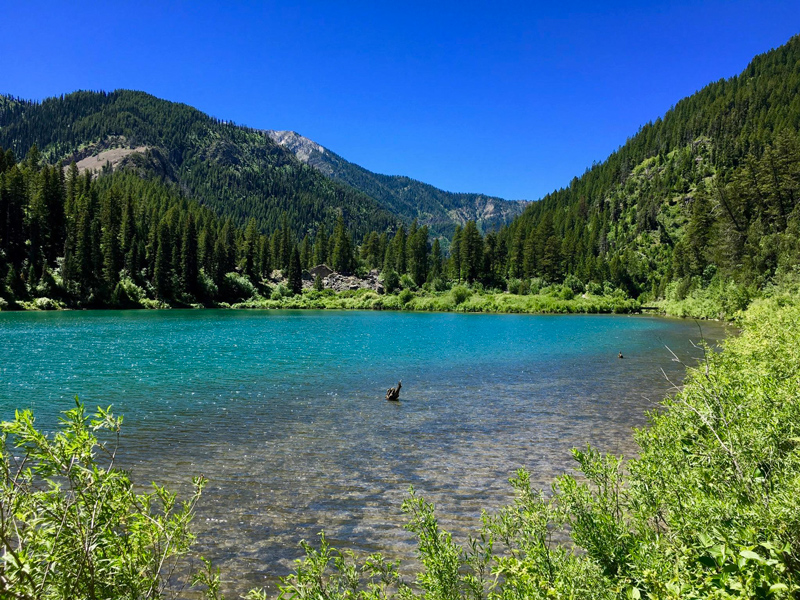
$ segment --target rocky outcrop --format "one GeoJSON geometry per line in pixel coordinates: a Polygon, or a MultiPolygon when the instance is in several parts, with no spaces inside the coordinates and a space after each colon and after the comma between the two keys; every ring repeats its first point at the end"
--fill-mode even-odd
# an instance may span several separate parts
{"type": "MultiPolygon", "coordinates": [[[[321,277],[323,289],[329,289],[336,292],[351,291],[362,289],[368,289],[376,292],[380,294],[384,293],[384,287],[380,279],[380,275],[378,270],[372,270],[363,277],[352,275],[346,275],[331,271],[327,276],[321,277]]],[[[315,277],[307,271],[303,272],[303,289],[312,289],[314,285],[315,277]]],[[[282,284],[286,285],[288,280],[284,278],[280,271],[272,271],[270,279],[275,284],[282,284]]]]}
{"type": "Polygon", "coordinates": [[[322,172],[329,177],[333,176],[334,171],[326,154],[328,151],[321,145],[293,131],[267,130],[265,132],[275,143],[293,152],[298,159],[322,172]]]}
{"type": "Polygon", "coordinates": [[[382,284],[379,280],[379,272],[376,270],[372,270],[363,279],[354,275],[343,275],[335,272],[322,279],[323,285],[325,289],[331,289],[337,292],[348,290],[370,289],[379,293],[383,293],[384,289],[382,284]]]}

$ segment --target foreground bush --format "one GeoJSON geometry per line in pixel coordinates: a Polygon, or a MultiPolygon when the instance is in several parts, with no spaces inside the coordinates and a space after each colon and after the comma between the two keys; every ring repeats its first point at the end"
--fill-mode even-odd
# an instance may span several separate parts
{"type": "Polygon", "coordinates": [[[0,598],[31,599],[104,598],[137,599],[162,598],[170,592],[170,578],[194,539],[188,528],[205,482],[203,478],[194,478],[194,494],[185,502],[178,502],[175,494],[155,485],[151,493],[137,495],[127,474],[113,466],[121,419],[102,409],[91,419],[80,404],[63,416],[60,430],[50,438],[35,428],[30,411],[18,412],[14,420],[0,424],[0,598]],[[111,442],[100,441],[94,434],[99,431],[111,435],[111,442]]]}

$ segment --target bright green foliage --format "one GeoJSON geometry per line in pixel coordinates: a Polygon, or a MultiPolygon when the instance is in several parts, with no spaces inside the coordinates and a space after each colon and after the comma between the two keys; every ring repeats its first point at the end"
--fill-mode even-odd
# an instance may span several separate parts
{"type": "Polygon", "coordinates": [[[65,413],[58,431],[50,438],[36,429],[33,416],[29,411],[17,412],[14,420],[0,425],[0,597],[20,599],[114,598],[134,600],[165,597],[175,583],[169,579],[194,539],[188,528],[205,482],[202,477],[193,479],[194,492],[188,500],[180,503],[175,494],[155,484],[151,493],[136,493],[127,474],[116,468],[114,463],[121,419],[100,408],[94,418],[86,415],[82,404],[65,413]]]}
{"type": "MultiPolygon", "coordinates": [[[[296,572],[283,580],[278,597],[282,600],[315,600],[328,599],[357,600],[380,600],[390,597],[390,592],[399,588],[402,597],[411,597],[406,586],[401,583],[397,570],[398,562],[388,562],[379,554],[370,555],[359,565],[353,552],[340,552],[330,547],[323,532],[318,550],[306,542],[300,542],[306,553],[306,558],[296,561],[296,572]]],[[[253,598],[259,597],[257,592],[253,591],[248,597],[253,598]]]]}

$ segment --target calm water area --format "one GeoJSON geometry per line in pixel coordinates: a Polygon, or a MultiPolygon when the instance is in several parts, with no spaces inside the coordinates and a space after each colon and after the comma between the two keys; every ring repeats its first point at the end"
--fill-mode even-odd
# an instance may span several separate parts
{"type": "Polygon", "coordinates": [[[33,408],[39,424],[49,431],[77,394],[90,408],[110,405],[124,417],[121,463],[138,483],[153,481],[186,490],[192,475],[203,474],[210,480],[195,519],[199,551],[221,567],[229,597],[257,585],[274,586],[301,554],[299,540],[314,541],[322,528],[333,544],[363,553],[381,551],[392,558],[412,559],[414,547],[400,507],[410,485],[436,505],[443,524],[461,540],[478,526],[481,508],[496,509],[512,500],[508,479],[520,466],[530,470],[535,485],[548,489],[554,478],[572,467],[569,449],[591,443],[602,450],[629,455],[635,452],[631,429],[646,424],[646,415],[670,389],[661,369],[677,384],[685,372],[665,347],[692,365],[702,353],[691,344],[703,338],[713,345],[726,335],[722,325],[639,316],[544,316],[374,312],[176,310],[172,311],[103,311],[0,314],[0,419],[13,419],[14,409],[33,408]],[[402,379],[401,402],[387,403],[383,396],[402,379]]]}

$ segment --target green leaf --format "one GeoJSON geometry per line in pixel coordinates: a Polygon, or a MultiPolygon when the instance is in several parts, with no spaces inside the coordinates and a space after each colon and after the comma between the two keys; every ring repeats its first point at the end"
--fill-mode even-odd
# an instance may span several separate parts
{"type": "Polygon", "coordinates": [[[752,560],[756,561],[763,564],[766,562],[765,559],[758,554],[752,551],[747,550],[740,551],[740,556],[752,560]]]}
{"type": "Polygon", "coordinates": [[[717,568],[717,563],[711,556],[704,555],[697,560],[703,565],[710,568],[717,568]]]}
{"type": "Polygon", "coordinates": [[[698,537],[700,541],[703,545],[705,547],[709,547],[713,545],[713,540],[705,533],[699,533],[698,537]]]}

